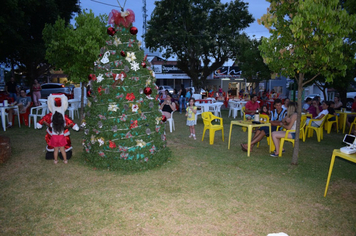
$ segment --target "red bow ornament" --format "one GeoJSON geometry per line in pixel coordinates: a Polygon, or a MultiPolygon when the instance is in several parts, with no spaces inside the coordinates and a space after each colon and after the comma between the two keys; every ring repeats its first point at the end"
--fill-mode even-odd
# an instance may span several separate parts
{"type": "Polygon", "coordinates": [[[114,25],[115,24],[118,26],[122,25],[127,28],[128,27],[135,21],[135,16],[134,12],[130,9],[128,9],[125,11],[120,12],[114,9],[110,12],[109,17],[109,19],[108,24],[114,25]]]}

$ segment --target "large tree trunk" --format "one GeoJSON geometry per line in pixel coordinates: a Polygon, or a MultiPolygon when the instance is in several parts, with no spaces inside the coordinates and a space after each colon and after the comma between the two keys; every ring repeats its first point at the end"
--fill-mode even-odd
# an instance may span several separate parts
{"type": "Polygon", "coordinates": [[[300,73],[299,75],[298,82],[298,97],[297,102],[298,100],[297,113],[297,120],[295,138],[294,150],[293,153],[291,165],[296,165],[298,164],[299,148],[299,140],[301,115],[302,103],[303,82],[304,78],[304,74],[300,73]]]}

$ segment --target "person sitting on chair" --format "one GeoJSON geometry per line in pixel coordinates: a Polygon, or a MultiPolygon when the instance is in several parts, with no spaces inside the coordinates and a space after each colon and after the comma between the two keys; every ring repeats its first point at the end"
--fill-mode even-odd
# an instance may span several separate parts
{"type": "Polygon", "coordinates": [[[251,100],[246,103],[245,108],[245,116],[247,120],[253,119],[256,112],[259,108],[260,107],[258,102],[257,101],[257,95],[253,94],[251,96],[251,100]]]}
{"type": "MultiPolygon", "coordinates": [[[[285,118],[283,118],[279,125],[283,128],[287,130],[296,130],[297,114],[296,103],[292,102],[289,102],[287,110],[287,114],[285,118]]],[[[272,139],[275,146],[275,151],[269,155],[273,157],[278,157],[279,155],[279,151],[281,138],[284,138],[286,134],[286,131],[276,131],[272,132],[272,139]]],[[[295,133],[289,133],[288,136],[289,139],[295,139],[295,133]]]]}
{"type": "Polygon", "coordinates": [[[166,97],[165,101],[161,104],[160,108],[162,112],[162,116],[163,114],[167,119],[171,118],[171,112],[176,110],[176,106],[174,102],[172,102],[172,95],[168,93],[166,96],[166,97]]]}
{"type": "MultiPolygon", "coordinates": [[[[282,103],[281,99],[275,99],[274,104],[275,109],[271,112],[270,122],[271,124],[271,130],[272,132],[277,130],[277,126],[279,126],[282,119],[286,116],[287,112],[288,111],[282,108],[282,103]]],[[[262,140],[264,136],[265,136],[269,137],[269,127],[265,126],[257,130],[251,142],[251,150],[254,145],[262,140]]],[[[243,151],[247,151],[247,144],[241,144],[241,147],[243,151]]]]}
{"type": "MultiPolygon", "coordinates": [[[[312,121],[311,126],[316,127],[320,127],[321,124],[324,117],[324,116],[328,115],[328,104],[325,102],[322,103],[322,108],[323,110],[322,111],[318,113],[318,115],[314,118],[312,118],[318,120],[316,121],[312,121]]],[[[307,118],[306,123],[308,126],[310,122],[310,118],[307,118]]]]}
{"type": "MultiPolygon", "coordinates": [[[[14,103],[10,104],[10,106],[18,105],[18,109],[20,114],[26,113],[27,109],[30,107],[31,103],[31,98],[26,96],[26,92],[22,89],[20,91],[20,95],[14,103]]],[[[11,128],[12,126],[12,122],[15,112],[13,108],[11,108],[10,110],[9,108],[8,114],[9,122],[7,128],[11,128]]]]}

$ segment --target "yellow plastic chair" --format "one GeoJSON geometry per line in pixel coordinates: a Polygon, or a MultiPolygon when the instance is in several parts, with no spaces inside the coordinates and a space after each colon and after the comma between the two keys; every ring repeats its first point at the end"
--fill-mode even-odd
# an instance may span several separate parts
{"type": "MultiPolygon", "coordinates": [[[[246,121],[245,110],[245,106],[241,108],[241,109],[243,116],[243,120],[246,121]]],[[[247,128],[246,127],[242,127],[243,132],[246,132],[247,130],[247,128]]]]}
{"type": "Polygon", "coordinates": [[[328,134],[330,134],[331,130],[332,127],[335,122],[336,124],[336,129],[337,133],[339,131],[338,126],[338,117],[339,116],[335,115],[328,114],[326,118],[326,120],[324,126],[324,127],[328,134]],[[333,121],[329,121],[330,118],[332,118],[335,117],[335,120],[333,121]]]}
{"type": "Polygon", "coordinates": [[[323,139],[323,131],[324,123],[326,119],[327,116],[324,116],[321,123],[320,127],[315,127],[311,126],[312,122],[315,121],[321,121],[317,119],[310,119],[309,123],[310,124],[306,125],[306,129],[305,131],[308,136],[309,137],[313,137],[313,129],[316,133],[318,142],[323,139]]]}
{"type": "Polygon", "coordinates": [[[203,112],[202,115],[203,122],[204,124],[204,128],[203,132],[202,141],[204,140],[205,133],[209,128],[209,135],[210,145],[214,144],[214,140],[215,132],[219,130],[223,131],[222,132],[222,139],[224,142],[224,134],[223,123],[223,119],[214,115],[210,112],[203,112]],[[215,124],[217,125],[212,124],[213,119],[214,120],[219,120],[219,123],[221,124],[215,124]]]}
{"type": "MultiPolygon", "coordinates": [[[[279,157],[283,156],[282,155],[284,142],[287,141],[292,143],[292,144],[294,148],[295,139],[292,139],[288,138],[289,133],[295,133],[295,130],[286,130],[286,133],[284,138],[281,138],[279,152],[279,157]]],[[[305,121],[302,126],[301,124],[300,132],[300,136],[299,137],[303,136],[303,142],[305,142],[305,134],[304,130],[306,125],[305,121]]]]}
{"type": "Polygon", "coordinates": [[[349,134],[351,134],[352,129],[355,124],[355,128],[356,126],[356,117],[354,120],[350,125],[349,134]]]}

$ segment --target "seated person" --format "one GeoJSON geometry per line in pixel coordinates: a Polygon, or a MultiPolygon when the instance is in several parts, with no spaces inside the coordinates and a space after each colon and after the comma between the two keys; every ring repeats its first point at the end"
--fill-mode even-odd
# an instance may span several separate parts
{"type": "Polygon", "coordinates": [[[311,106],[312,100],[309,96],[305,101],[305,102],[302,108],[302,112],[308,112],[309,107],[311,106]]]}
{"type": "Polygon", "coordinates": [[[335,104],[334,109],[336,110],[340,110],[342,108],[343,104],[340,100],[339,97],[334,97],[334,102],[335,104]]]}
{"type": "Polygon", "coordinates": [[[313,118],[317,117],[320,112],[321,110],[322,112],[322,107],[321,107],[318,105],[319,103],[317,98],[315,98],[312,100],[312,104],[311,105],[307,110],[312,116],[313,118]]]}
{"type": "MultiPolygon", "coordinates": [[[[328,109],[328,114],[333,115],[337,115],[334,109],[334,107],[335,103],[332,101],[328,102],[327,101],[328,109]]],[[[334,117],[332,117],[327,120],[329,121],[334,121],[337,119],[334,117]]]]}
{"type": "Polygon", "coordinates": [[[165,90],[163,94],[162,92],[160,99],[160,102],[163,103],[166,98],[166,97],[169,92],[168,90],[165,90]]]}
{"type": "MultiPolygon", "coordinates": [[[[284,117],[280,123],[280,126],[288,130],[296,130],[297,115],[296,108],[296,104],[293,102],[289,102],[287,110],[287,114],[285,118],[284,117]]],[[[271,156],[276,157],[280,156],[279,155],[280,142],[281,138],[284,138],[286,134],[286,131],[275,131],[273,132],[272,133],[272,139],[276,149],[275,150],[271,155],[271,156]]],[[[295,133],[289,133],[288,136],[289,139],[295,139],[295,133]]]]}
{"type": "Polygon", "coordinates": [[[246,103],[245,108],[245,115],[246,119],[250,120],[253,119],[256,112],[257,111],[259,110],[259,103],[257,101],[257,97],[254,93],[252,96],[251,94],[251,100],[246,103]]]}
{"type": "Polygon", "coordinates": [[[288,104],[290,101],[290,99],[288,98],[286,98],[283,105],[282,106],[283,109],[287,110],[288,104]]]}
{"type": "Polygon", "coordinates": [[[171,118],[171,112],[176,110],[176,106],[175,103],[172,102],[172,95],[168,93],[166,96],[166,97],[165,101],[161,104],[160,108],[162,112],[162,115],[165,115],[167,119],[171,118]]]}
{"type": "Polygon", "coordinates": [[[270,118],[271,113],[268,108],[267,105],[263,105],[260,110],[260,114],[269,116],[270,118]]]}
{"type": "MultiPolygon", "coordinates": [[[[288,110],[282,109],[282,101],[279,99],[275,99],[274,104],[274,108],[275,108],[271,113],[270,120],[271,126],[271,130],[272,132],[277,130],[277,126],[279,126],[283,118],[285,118],[286,115],[288,110]]],[[[269,136],[269,127],[264,126],[257,130],[251,142],[251,150],[254,145],[262,140],[264,136],[270,137],[269,136]]],[[[247,144],[241,144],[241,147],[243,151],[247,151],[247,144]]]]}
{"type": "MultiPolygon", "coordinates": [[[[26,113],[27,109],[30,107],[31,103],[31,98],[26,96],[26,94],[24,90],[22,88],[20,91],[20,95],[14,103],[10,104],[10,106],[18,105],[18,107],[20,114],[26,113]]],[[[13,114],[14,116],[15,112],[13,108],[8,110],[8,114],[9,122],[7,128],[11,128],[12,126],[13,114]]]]}
{"type": "MultiPolygon", "coordinates": [[[[322,108],[323,110],[314,118],[312,119],[317,119],[317,121],[312,121],[311,126],[316,127],[320,127],[321,124],[323,120],[323,117],[327,115],[328,113],[328,106],[326,102],[323,102],[322,104],[322,108]]],[[[306,124],[309,125],[310,122],[310,118],[309,118],[306,120],[306,124]]]]}

